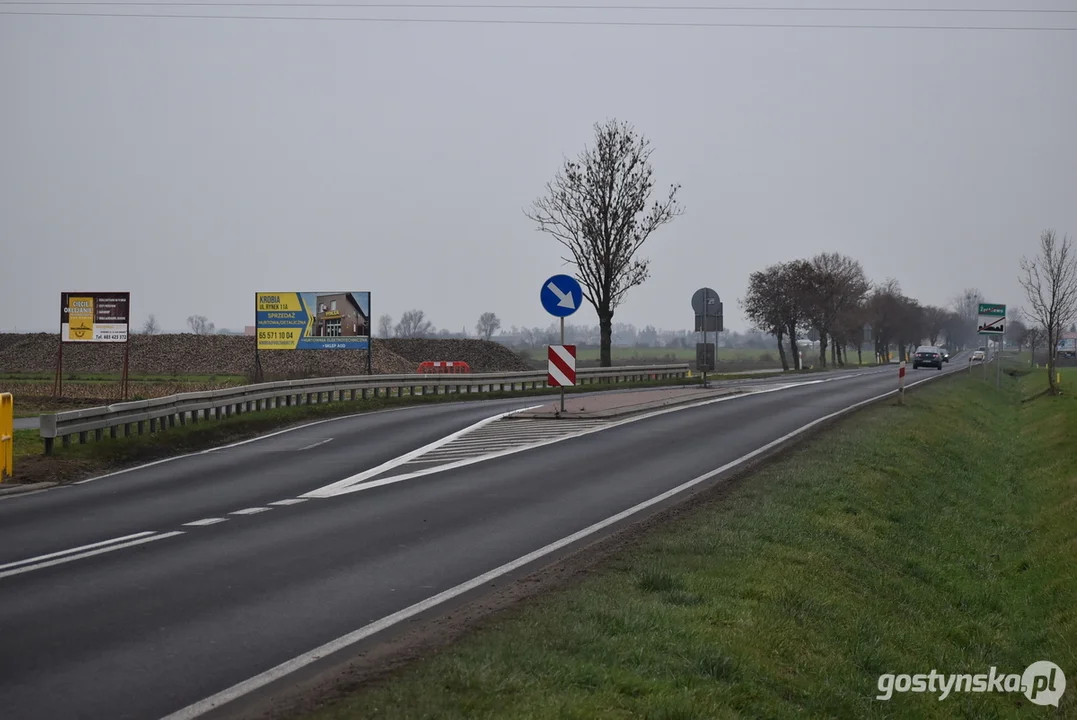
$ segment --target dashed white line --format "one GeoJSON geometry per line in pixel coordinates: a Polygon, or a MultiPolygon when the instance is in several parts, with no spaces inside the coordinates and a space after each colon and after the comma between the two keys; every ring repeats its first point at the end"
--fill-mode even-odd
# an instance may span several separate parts
{"type": "Polygon", "coordinates": [[[251,515],[267,511],[268,511],[272,508],[266,507],[251,507],[229,513],[231,515],[251,515]]]}
{"type": "MultiPolygon", "coordinates": [[[[739,466],[778,447],[817,426],[852,411],[896,394],[896,389],[862,401],[857,402],[808,423],[736,459],[631,507],[460,584],[357,629],[188,706],[167,716],[162,720],[192,720],[254,691],[394,625],[440,605],[467,592],[478,588],[600,531],[739,466]]],[[[910,383],[907,388],[928,382],[942,375],[910,383]]]]}
{"type": "Polygon", "coordinates": [[[276,501],[268,503],[269,505],[274,506],[289,506],[307,502],[308,499],[304,498],[291,498],[293,499],[288,499],[276,501]]]}
{"type": "Polygon", "coordinates": [[[325,444],[331,442],[334,438],[327,438],[327,439],[299,448],[299,451],[303,451],[311,449],[325,444]]]}
{"type": "Polygon", "coordinates": [[[227,521],[227,518],[207,518],[183,524],[184,526],[199,527],[212,525],[227,521]]]}
{"type": "Polygon", "coordinates": [[[0,579],[25,573],[114,551],[184,534],[182,530],[159,534],[150,534],[150,536],[124,543],[111,545],[86,552],[61,557],[48,561],[0,572],[0,579]]]}

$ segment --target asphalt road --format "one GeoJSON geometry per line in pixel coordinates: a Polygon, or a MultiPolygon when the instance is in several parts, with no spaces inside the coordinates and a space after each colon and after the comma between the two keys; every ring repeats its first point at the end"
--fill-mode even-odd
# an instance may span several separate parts
{"type": "MultiPolygon", "coordinates": [[[[162,718],[312,649],[571,534],[733,460],[816,419],[896,387],[893,367],[859,372],[850,377],[747,396],[674,412],[485,462],[336,497],[303,499],[302,495],[375,466],[496,413],[544,402],[535,398],[417,407],[342,419],[81,484],[0,501],[0,716],[24,719],[95,718],[162,718]],[[124,548],[95,544],[130,535],[124,548]],[[269,508],[246,515],[231,515],[248,508],[269,508]]],[[[909,371],[908,382],[941,374],[934,370],[909,371]]],[[[965,368],[958,360],[943,372],[965,368]]]]}

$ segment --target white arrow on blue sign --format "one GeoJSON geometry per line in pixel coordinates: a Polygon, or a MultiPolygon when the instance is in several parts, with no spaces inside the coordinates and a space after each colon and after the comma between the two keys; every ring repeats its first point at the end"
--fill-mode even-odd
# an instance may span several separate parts
{"type": "Polygon", "coordinates": [[[543,308],[551,315],[557,317],[568,317],[577,311],[582,303],[583,295],[582,289],[578,281],[573,277],[561,274],[551,277],[543,283],[540,293],[540,298],[543,308]]]}

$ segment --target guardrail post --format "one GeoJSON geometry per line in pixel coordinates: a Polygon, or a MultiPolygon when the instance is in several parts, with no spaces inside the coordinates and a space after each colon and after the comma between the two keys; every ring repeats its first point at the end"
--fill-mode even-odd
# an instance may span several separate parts
{"type": "Polygon", "coordinates": [[[110,439],[116,439],[118,436],[118,425],[112,425],[109,429],[110,439]]]}
{"type": "Polygon", "coordinates": [[[95,442],[100,442],[103,438],[103,429],[99,428],[94,431],[95,442]]]}
{"type": "Polygon", "coordinates": [[[63,435],[61,440],[62,446],[66,448],[71,446],[71,436],[67,434],[63,435]]]}
{"type": "Polygon", "coordinates": [[[130,437],[132,433],[132,427],[131,423],[124,423],[124,437],[130,437]]]}
{"type": "Polygon", "coordinates": [[[145,421],[137,421],[137,432],[140,437],[144,434],[145,426],[145,421]]]}
{"type": "Polygon", "coordinates": [[[44,455],[48,456],[52,455],[54,446],[54,437],[45,437],[44,440],[44,455]]]}
{"type": "Polygon", "coordinates": [[[154,434],[157,430],[157,419],[152,417],[149,421],[149,433],[154,434]]]}
{"type": "Polygon", "coordinates": [[[84,444],[87,442],[88,434],[86,431],[80,431],[79,434],[79,444],[84,444]]]}

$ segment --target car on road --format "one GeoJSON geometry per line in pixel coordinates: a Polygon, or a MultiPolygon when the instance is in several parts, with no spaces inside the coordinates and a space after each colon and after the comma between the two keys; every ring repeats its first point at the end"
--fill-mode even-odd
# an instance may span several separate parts
{"type": "Polygon", "coordinates": [[[985,354],[983,350],[977,350],[972,353],[970,360],[972,362],[984,362],[985,354]]]}
{"type": "Polygon", "coordinates": [[[921,346],[916,349],[913,358],[913,368],[917,369],[923,366],[934,367],[941,370],[944,362],[940,348],[933,346],[921,346]]]}
{"type": "Polygon", "coordinates": [[[942,354],[943,361],[948,363],[950,360],[950,353],[946,349],[940,348],[941,356],[942,354]]]}

